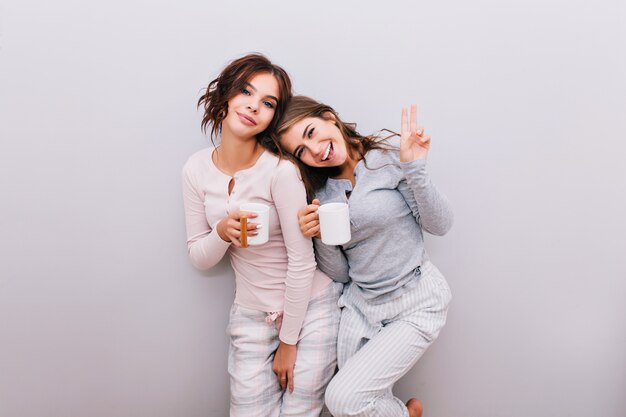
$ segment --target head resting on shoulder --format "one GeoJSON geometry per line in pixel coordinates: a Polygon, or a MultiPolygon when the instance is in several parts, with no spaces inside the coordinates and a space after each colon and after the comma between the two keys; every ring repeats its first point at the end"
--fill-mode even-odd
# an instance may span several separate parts
{"type": "Polygon", "coordinates": [[[362,136],[357,132],[355,124],[343,122],[336,111],[332,107],[305,96],[297,95],[290,99],[272,137],[281,151],[297,163],[301,170],[309,198],[313,195],[316,190],[324,186],[328,178],[338,175],[342,167],[348,159],[361,160],[369,150],[380,148],[379,142],[380,138],[374,135],[362,136]]]}

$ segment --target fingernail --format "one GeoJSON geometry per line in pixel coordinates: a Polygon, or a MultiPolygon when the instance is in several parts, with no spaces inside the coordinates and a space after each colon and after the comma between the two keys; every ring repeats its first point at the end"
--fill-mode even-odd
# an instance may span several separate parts
{"type": "Polygon", "coordinates": [[[256,228],[257,230],[262,228],[262,225],[261,224],[257,224],[256,228]]]}

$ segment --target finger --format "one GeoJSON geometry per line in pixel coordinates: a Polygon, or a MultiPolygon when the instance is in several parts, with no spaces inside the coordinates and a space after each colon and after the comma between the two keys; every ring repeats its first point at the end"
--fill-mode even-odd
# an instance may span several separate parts
{"type": "Polygon", "coordinates": [[[231,213],[231,217],[236,220],[238,221],[242,218],[240,217],[254,218],[258,216],[258,214],[254,212],[244,211],[238,210],[231,213]]]}
{"type": "Polygon", "coordinates": [[[410,128],[411,132],[413,132],[417,131],[417,109],[415,104],[411,104],[410,117],[410,128]]]}
{"type": "Polygon", "coordinates": [[[401,118],[401,134],[404,135],[408,130],[407,110],[404,106],[402,109],[401,118]]]}
{"type": "Polygon", "coordinates": [[[249,232],[252,231],[263,228],[262,227],[262,225],[258,223],[253,223],[249,221],[248,221],[247,225],[247,229],[249,232]]]}
{"type": "Polygon", "coordinates": [[[287,385],[287,380],[286,373],[282,373],[280,374],[279,375],[279,383],[281,387],[282,390],[285,390],[287,385]]]}
{"type": "Polygon", "coordinates": [[[301,218],[311,213],[313,210],[311,205],[306,205],[308,206],[305,206],[301,209],[298,212],[298,217],[301,218]]]}
{"type": "Polygon", "coordinates": [[[241,225],[239,217],[237,220],[233,219],[228,220],[228,224],[227,228],[239,232],[241,225]]]}
{"type": "Polygon", "coordinates": [[[245,216],[240,217],[240,238],[241,246],[243,247],[247,247],[248,243],[248,225],[247,220],[249,219],[245,216]]]}
{"type": "Polygon", "coordinates": [[[319,217],[317,213],[312,213],[310,214],[305,216],[299,217],[298,221],[300,228],[304,230],[308,229],[309,225],[309,223],[318,221],[319,217]]]}
{"type": "Polygon", "coordinates": [[[319,214],[316,212],[315,212],[308,214],[309,215],[303,217],[302,219],[305,224],[309,223],[313,221],[317,221],[319,218],[319,214]]]}
{"type": "Polygon", "coordinates": [[[254,218],[258,217],[258,213],[247,211],[240,211],[240,216],[244,216],[248,218],[254,218]]]}
{"type": "Polygon", "coordinates": [[[319,224],[316,226],[312,227],[305,232],[305,236],[308,237],[313,237],[317,236],[320,230],[320,228],[319,224]]]}
{"type": "Polygon", "coordinates": [[[319,204],[311,204],[307,206],[306,205],[307,210],[307,214],[316,213],[319,208],[319,204]]]}
{"type": "Polygon", "coordinates": [[[422,144],[426,144],[430,143],[431,136],[429,135],[424,135],[421,140],[422,144]]]}
{"type": "Polygon", "coordinates": [[[288,378],[289,393],[293,393],[294,387],[293,372],[293,368],[291,368],[288,372],[287,376],[288,378]]]}
{"type": "Polygon", "coordinates": [[[313,198],[312,204],[314,205],[318,205],[319,207],[320,203],[320,200],[316,198],[314,200],[313,198]]]}
{"type": "Polygon", "coordinates": [[[423,135],[424,131],[424,130],[423,126],[416,126],[415,130],[416,134],[420,136],[423,135]]]}
{"type": "Polygon", "coordinates": [[[308,230],[314,227],[319,225],[319,221],[315,219],[305,224],[304,227],[307,231],[308,230]]]}
{"type": "Polygon", "coordinates": [[[240,239],[241,234],[240,231],[236,230],[229,230],[227,233],[228,237],[230,238],[232,243],[237,247],[242,247],[242,245],[240,239]]]}

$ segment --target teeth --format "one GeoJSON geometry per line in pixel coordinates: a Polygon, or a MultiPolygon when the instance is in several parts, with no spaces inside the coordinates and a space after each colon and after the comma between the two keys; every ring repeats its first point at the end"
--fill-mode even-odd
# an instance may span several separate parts
{"type": "Polygon", "coordinates": [[[328,147],[322,159],[324,162],[327,159],[330,153],[331,148],[331,144],[329,143],[328,147]]]}

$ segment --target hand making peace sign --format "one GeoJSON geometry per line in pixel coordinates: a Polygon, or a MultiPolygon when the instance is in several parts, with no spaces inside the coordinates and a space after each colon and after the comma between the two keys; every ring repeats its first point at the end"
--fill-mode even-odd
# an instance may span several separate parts
{"type": "Polygon", "coordinates": [[[417,125],[417,113],[416,104],[411,105],[410,125],[407,116],[407,109],[403,107],[401,118],[401,133],[400,156],[400,162],[408,162],[413,161],[419,158],[426,158],[430,144],[430,135],[425,135],[423,127],[417,125]]]}

